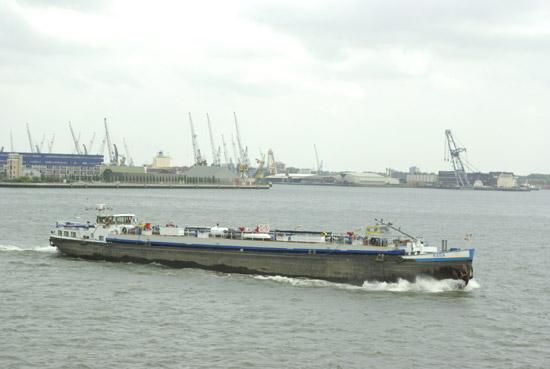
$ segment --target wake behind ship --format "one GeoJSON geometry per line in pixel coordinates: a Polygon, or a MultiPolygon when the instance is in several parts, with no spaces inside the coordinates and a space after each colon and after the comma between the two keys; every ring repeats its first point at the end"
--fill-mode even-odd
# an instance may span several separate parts
{"type": "Polygon", "coordinates": [[[58,222],[50,234],[50,244],[66,255],[88,259],[149,263],[154,262],[175,267],[193,267],[224,272],[310,278],[361,285],[366,281],[378,281],[395,282],[401,279],[415,281],[417,277],[424,276],[439,279],[459,279],[466,284],[473,276],[474,249],[442,248],[428,246],[420,239],[404,232],[390,224],[379,220],[375,226],[366,227],[364,234],[353,232],[337,233],[326,231],[271,230],[267,225],[259,225],[251,229],[244,227],[233,228],[216,225],[212,227],[179,227],[173,224],[157,225],[138,221],[134,214],[110,214],[105,206],[97,206],[98,213],[95,223],[58,222]]]}

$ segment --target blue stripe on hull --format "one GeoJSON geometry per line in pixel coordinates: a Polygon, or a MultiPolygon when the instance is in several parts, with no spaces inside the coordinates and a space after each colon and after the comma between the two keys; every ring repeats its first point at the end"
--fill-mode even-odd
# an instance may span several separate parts
{"type": "Polygon", "coordinates": [[[473,259],[469,257],[459,257],[455,258],[427,258],[407,259],[409,260],[419,262],[437,262],[456,261],[472,261],[473,259]]]}
{"type": "Polygon", "coordinates": [[[328,249],[321,249],[313,248],[309,249],[297,248],[279,248],[257,247],[244,246],[222,245],[215,245],[193,244],[157,241],[151,241],[149,242],[141,240],[131,240],[112,238],[107,238],[106,241],[111,243],[132,244],[144,245],[149,244],[152,246],[177,247],[186,248],[197,248],[217,250],[237,250],[261,252],[292,253],[306,254],[314,252],[317,254],[372,254],[376,255],[380,254],[395,255],[403,255],[405,250],[389,250],[385,251],[371,250],[350,250],[328,249]]]}

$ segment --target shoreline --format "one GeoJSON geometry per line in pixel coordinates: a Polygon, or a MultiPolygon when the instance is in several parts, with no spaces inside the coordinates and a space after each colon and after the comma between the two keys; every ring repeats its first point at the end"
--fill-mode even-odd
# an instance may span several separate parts
{"type": "Polygon", "coordinates": [[[269,189],[272,187],[268,184],[238,185],[220,184],[145,184],[123,183],[39,183],[22,183],[0,182],[0,188],[61,188],[59,189],[75,188],[79,189],[86,188],[113,189],[186,189],[247,189],[252,190],[269,189]]]}

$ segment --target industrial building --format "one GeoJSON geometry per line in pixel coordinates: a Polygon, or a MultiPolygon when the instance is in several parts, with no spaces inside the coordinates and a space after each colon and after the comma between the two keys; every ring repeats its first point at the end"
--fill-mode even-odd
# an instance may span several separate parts
{"type": "Polygon", "coordinates": [[[341,174],[340,182],[344,185],[359,186],[376,186],[395,185],[399,185],[399,180],[394,178],[371,172],[346,172],[341,174]]]}
{"type": "Polygon", "coordinates": [[[144,167],[108,166],[103,166],[101,172],[101,178],[106,182],[134,183],[143,184],[159,183],[170,184],[218,184],[231,185],[236,184],[239,178],[236,174],[226,168],[222,167],[194,166],[179,174],[155,171],[151,172],[148,168],[144,167]]]}
{"type": "Polygon", "coordinates": [[[41,153],[32,153],[14,152],[8,153],[2,152],[0,155],[0,176],[7,179],[12,180],[23,177],[56,180],[93,180],[99,178],[101,165],[103,161],[103,155],[84,155],[41,153]]]}

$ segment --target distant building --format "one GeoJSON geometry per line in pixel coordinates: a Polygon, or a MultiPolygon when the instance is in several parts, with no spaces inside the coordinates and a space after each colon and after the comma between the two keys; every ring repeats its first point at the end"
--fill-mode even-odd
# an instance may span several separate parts
{"type": "Polygon", "coordinates": [[[159,151],[155,157],[153,159],[152,168],[167,168],[171,167],[171,157],[167,155],[164,154],[163,151],[159,151]]]}
{"type": "Polygon", "coordinates": [[[22,177],[30,177],[57,180],[61,179],[76,180],[90,180],[97,179],[100,175],[100,168],[103,161],[103,155],[85,155],[38,153],[0,153],[0,167],[3,167],[2,173],[5,173],[7,178],[14,179],[22,177]]]}
{"type": "Polygon", "coordinates": [[[345,185],[360,186],[374,186],[395,185],[399,184],[399,179],[393,178],[376,173],[370,172],[347,172],[341,174],[340,183],[345,185]]]}
{"type": "Polygon", "coordinates": [[[17,153],[10,153],[7,160],[6,165],[6,171],[7,179],[11,180],[16,179],[22,177],[23,169],[23,161],[21,155],[17,153]]]}
{"type": "Polygon", "coordinates": [[[505,189],[518,187],[518,184],[517,177],[515,177],[513,173],[505,172],[503,172],[497,175],[497,183],[496,187],[499,188],[503,188],[505,189]]]}
{"type": "Polygon", "coordinates": [[[444,188],[457,188],[458,186],[456,176],[454,171],[439,171],[438,173],[438,177],[439,187],[444,188]]]}
{"type": "Polygon", "coordinates": [[[421,172],[420,168],[416,166],[413,166],[409,168],[409,174],[413,174],[412,175],[416,174],[420,174],[421,172]]]}
{"type": "Polygon", "coordinates": [[[438,177],[436,174],[424,173],[416,173],[412,174],[407,174],[406,179],[407,184],[411,186],[426,187],[432,187],[436,185],[438,181],[438,177]]]}
{"type": "Polygon", "coordinates": [[[156,183],[169,184],[235,184],[239,178],[235,173],[224,167],[200,166],[196,166],[189,168],[182,173],[172,173],[168,171],[164,171],[156,170],[152,171],[143,167],[113,166],[104,166],[102,169],[102,177],[104,181],[109,182],[148,184],[156,183]]]}
{"type": "Polygon", "coordinates": [[[232,171],[225,167],[203,166],[193,166],[183,173],[189,183],[211,183],[230,184],[234,184],[240,177],[232,171]]]}

